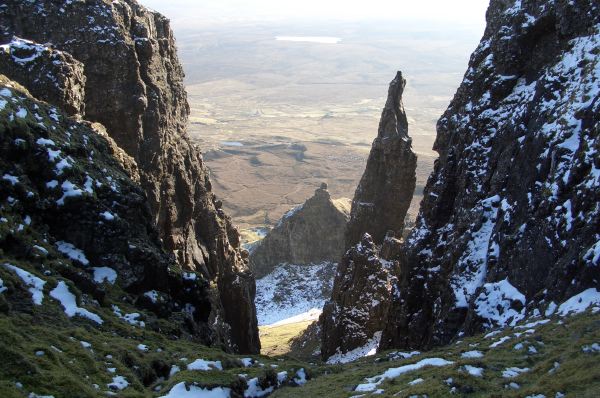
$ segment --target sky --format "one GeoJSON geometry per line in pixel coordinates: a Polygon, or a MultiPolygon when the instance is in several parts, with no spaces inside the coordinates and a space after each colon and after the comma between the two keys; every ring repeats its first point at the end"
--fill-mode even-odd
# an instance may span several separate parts
{"type": "Polygon", "coordinates": [[[325,20],[340,21],[369,20],[422,20],[447,22],[484,28],[485,22],[485,11],[489,1],[485,0],[293,0],[143,0],[138,0],[143,4],[162,13],[180,25],[196,23],[259,22],[293,20],[310,20],[321,21],[325,20]]]}

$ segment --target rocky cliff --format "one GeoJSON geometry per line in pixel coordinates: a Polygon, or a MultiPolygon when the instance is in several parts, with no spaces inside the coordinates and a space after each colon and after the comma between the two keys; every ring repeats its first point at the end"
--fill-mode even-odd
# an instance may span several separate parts
{"type": "Polygon", "coordinates": [[[323,184],[320,188],[316,190],[314,196],[310,198],[303,204],[291,210],[283,216],[279,223],[252,250],[250,256],[250,265],[257,277],[261,277],[272,271],[274,267],[282,263],[299,264],[319,263],[324,261],[337,262],[344,251],[344,234],[349,215],[349,201],[344,199],[332,200],[327,189],[327,184],[323,184]]]}
{"type": "MultiPolygon", "coordinates": [[[[343,358],[351,351],[364,346],[373,340],[376,347],[384,327],[390,303],[390,296],[393,285],[397,282],[398,262],[386,260],[380,253],[381,248],[375,244],[369,234],[365,234],[360,242],[348,250],[338,265],[331,297],[324,307],[320,318],[321,330],[321,355],[323,359],[332,362],[343,362],[343,358]]],[[[397,250],[401,242],[391,237],[386,237],[383,244],[384,252],[397,250]]]]}
{"type": "MultiPolygon", "coordinates": [[[[74,120],[52,106],[34,99],[23,87],[0,75],[0,254],[4,279],[12,282],[2,290],[3,314],[31,313],[39,316],[35,307],[44,303],[44,285],[69,286],[68,291],[80,298],[82,308],[68,316],[80,315],[98,326],[104,324],[104,318],[96,313],[102,308],[121,313],[120,307],[125,303],[149,310],[149,315],[131,314],[130,323],[173,336],[187,336],[206,345],[219,343],[217,335],[208,322],[211,311],[208,283],[177,268],[173,257],[162,250],[156,229],[143,191],[124,168],[125,162],[118,161],[114,151],[114,144],[89,122],[74,120]],[[169,320],[171,326],[165,329],[160,320],[169,320]],[[23,282],[10,276],[14,272],[23,282]]],[[[42,323],[54,318],[47,315],[37,320],[42,323]]],[[[68,309],[62,298],[55,297],[68,309]]]]}
{"type": "Polygon", "coordinates": [[[346,249],[360,241],[364,233],[368,233],[378,245],[382,243],[388,231],[394,231],[397,236],[401,236],[404,228],[404,220],[414,192],[416,181],[416,166],[417,158],[411,148],[412,139],[408,135],[408,124],[402,101],[402,96],[406,83],[400,71],[390,84],[386,103],[381,116],[377,136],[373,142],[365,170],[357,188],[352,203],[351,215],[346,234],[346,249]]]}
{"type": "Polygon", "coordinates": [[[378,135],[373,142],[365,171],[357,188],[352,203],[351,217],[345,234],[345,244],[348,249],[339,263],[330,300],[326,303],[319,321],[321,326],[321,357],[332,362],[342,362],[351,357],[353,352],[369,345],[377,346],[384,327],[391,298],[391,288],[397,283],[398,263],[394,257],[398,252],[401,243],[394,235],[401,236],[404,229],[404,220],[414,192],[416,177],[416,157],[411,148],[411,139],[408,135],[408,124],[402,101],[402,96],[406,82],[400,71],[389,85],[388,97],[380,119],[378,135]]]}
{"type": "Polygon", "coordinates": [[[552,314],[558,303],[586,289],[600,287],[600,160],[599,151],[600,105],[600,11],[595,1],[492,0],[487,13],[487,28],[479,45],[472,55],[464,79],[447,110],[438,122],[435,149],[440,154],[426,187],[416,226],[398,258],[401,269],[380,347],[429,347],[450,342],[454,337],[475,333],[489,327],[511,325],[528,315],[552,314]]]}
{"type": "MultiPolygon", "coordinates": [[[[84,66],[85,86],[85,118],[104,125],[109,136],[134,159],[139,167],[140,182],[150,205],[150,212],[164,247],[176,256],[177,263],[188,270],[197,271],[212,287],[210,316],[224,345],[243,352],[258,352],[259,345],[255,311],[253,304],[255,290],[254,279],[240,250],[238,233],[221,209],[211,190],[209,178],[200,153],[190,142],[185,131],[189,111],[183,84],[183,72],[177,57],[173,34],[166,18],[141,6],[132,0],[120,1],[55,2],[51,1],[34,2],[11,0],[0,6],[0,41],[9,42],[13,35],[40,43],[51,43],[56,49],[69,54],[84,66]]],[[[18,81],[20,76],[16,71],[12,78],[18,81]]]]}

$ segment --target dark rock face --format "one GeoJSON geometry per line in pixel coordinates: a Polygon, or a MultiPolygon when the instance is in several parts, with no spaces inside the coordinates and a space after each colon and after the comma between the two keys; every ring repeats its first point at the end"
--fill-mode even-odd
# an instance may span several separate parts
{"type": "Polygon", "coordinates": [[[408,124],[402,101],[402,95],[406,82],[399,71],[390,86],[386,103],[380,121],[378,135],[373,143],[365,171],[357,188],[352,204],[351,217],[346,230],[345,245],[350,248],[343,257],[338,266],[331,298],[325,306],[319,321],[321,325],[321,354],[324,360],[336,354],[342,355],[366,344],[371,340],[380,337],[386,320],[392,286],[396,284],[398,262],[389,260],[399,251],[400,241],[393,237],[396,233],[401,234],[404,227],[404,220],[412,198],[416,181],[416,157],[411,148],[411,139],[408,135],[408,124]]]}
{"type": "Polygon", "coordinates": [[[380,347],[424,348],[447,343],[461,332],[473,334],[487,327],[509,324],[537,311],[552,311],[553,305],[588,288],[600,286],[600,156],[600,92],[597,85],[600,80],[600,11],[595,1],[492,1],[487,12],[487,28],[480,44],[472,55],[463,81],[449,107],[438,123],[435,148],[440,156],[428,181],[416,226],[399,257],[401,270],[380,347]]]}
{"type": "MultiPolygon", "coordinates": [[[[169,319],[177,336],[187,336],[206,345],[219,344],[218,337],[209,322],[211,312],[210,291],[206,281],[186,275],[177,267],[173,257],[162,250],[156,229],[143,190],[134,182],[113,154],[112,143],[96,131],[90,123],[70,118],[52,106],[32,98],[21,86],[0,75],[0,214],[0,256],[2,264],[26,264],[41,275],[57,277],[72,281],[78,290],[97,301],[101,307],[119,303],[109,302],[108,292],[113,286],[98,279],[99,273],[114,274],[113,282],[126,293],[122,299],[132,303],[144,301],[145,293],[152,292],[164,303],[160,311],[157,305],[146,306],[159,318],[169,319]],[[183,312],[186,305],[195,308],[193,312],[183,312]]],[[[146,319],[146,327],[158,331],[162,328],[155,319],[146,319]]]]}
{"type": "Polygon", "coordinates": [[[71,116],[76,115],[83,115],[85,107],[84,98],[85,78],[83,64],[73,58],[70,54],[42,45],[18,38],[14,38],[11,42],[0,47],[0,71],[9,78],[27,87],[34,97],[55,105],[71,116]]]}
{"type": "Polygon", "coordinates": [[[253,302],[255,291],[254,279],[239,248],[239,235],[229,219],[217,205],[200,152],[192,145],[185,131],[189,110],[183,83],[183,72],[177,57],[173,34],[166,18],[141,6],[132,0],[115,2],[98,0],[83,2],[22,1],[10,0],[0,10],[0,40],[8,41],[14,35],[42,43],[51,43],[56,49],[67,52],[84,65],[86,82],[85,99],[85,118],[103,124],[107,132],[138,164],[141,184],[149,203],[152,215],[164,247],[175,255],[178,263],[186,269],[197,271],[216,290],[210,295],[212,302],[211,319],[215,321],[215,329],[224,345],[240,352],[257,353],[260,345],[253,302]]]}
{"type": "Polygon", "coordinates": [[[386,320],[392,286],[396,284],[398,264],[393,258],[399,251],[400,243],[393,235],[400,235],[404,228],[404,220],[413,195],[416,181],[416,157],[411,148],[411,139],[408,135],[408,124],[402,101],[402,95],[406,82],[399,71],[390,85],[387,100],[381,116],[378,133],[373,143],[365,171],[357,188],[352,204],[351,217],[346,230],[345,243],[349,248],[338,265],[331,299],[325,306],[320,318],[321,328],[321,354],[324,360],[336,354],[344,354],[362,346],[381,335],[386,320]]]}
{"type": "MultiPolygon", "coordinates": [[[[375,245],[370,235],[365,234],[360,243],[351,248],[344,256],[338,266],[331,298],[325,306],[319,321],[321,325],[321,356],[325,360],[336,354],[343,354],[356,348],[364,346],[377,332],[381,333],[384,327],[390,301],[390,295],[393,285],[397,282],[396,277],[398,265],[397,261],[388,261],[380,256],[380,248],[375,245]]],[[[388,236],[384,241],[385,253],[396,252],[401,242],[388,236]]]]}
{"type": "Polygon", "coordinates": [[[274,267],[282,263],[301,264],[317,263],[326,261],[337,262],[344,250],[344,234],[349,215],[349,201],[344,199],[332,200],[325,183],[320,188],[316,190],[314,196],[310,198],[302,205],[291,210],[283,216],[281,220],[251,252],[250,257],[250,266],[257,277],[261,277],[272,271],[274,267]]]}
{"type": "Polygon", "coordinates": [[[402,95],[406,83],[400,71],[390,85],[387,100],[381,117],[377,136],[373,142],[365,171],[356,190],[352,203],[351,218],[347,228],[346,237],[346,249],[359,242],[364,233],[369,233],[377,244],[381,244],[387,232],[391,230],[395,232],[397,236],[401,236],[404,226],[404,220],[414,192],[416,181],[416,166],[417,158],[411,148],[412,139],[408,135],[408,124],[402,101],[402,95]]]}

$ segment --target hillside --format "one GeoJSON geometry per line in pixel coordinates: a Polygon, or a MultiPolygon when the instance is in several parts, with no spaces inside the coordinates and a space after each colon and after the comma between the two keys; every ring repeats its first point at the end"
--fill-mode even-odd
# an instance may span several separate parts
{"type": "Polygon", "coordinates": [[[441,397],[452,396],[536,398],[597,397],[600,389],[600,6],[591,0],[490,0],[485,34],[472,55],[463,81],[437,126],[436,151],[440,154],[425,188],[416,225],[407,235],[405,221],[415,189],[417,163],[402,97],[407,82],[399,71],[392,81],[365,170],[350,207],[342,200],[332,200],[324,183],[305,204],[288,212],[265,238],[243,250],[240,235],[216,198],[202,154],[187,135],[189,107],[174,38],[167,19],[132,0],[42,1],[10,0],[0,6],[0,331],[0,398],[134,397],[189,398],[328,397],[441,397]]]}

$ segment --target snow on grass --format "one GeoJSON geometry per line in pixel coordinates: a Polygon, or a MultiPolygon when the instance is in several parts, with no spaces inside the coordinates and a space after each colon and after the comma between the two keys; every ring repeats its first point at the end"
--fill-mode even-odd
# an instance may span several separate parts
{"type": "Polygon", "coordinates": [[[311,310],[314,317],[316,314],[315,310],[320,310],[329,298],[333,282],[334,273],[336,268],[335,264],[327,262],[315,265],[295,265],[287,264],[276,267],[271,273],[256,281],[256,297],[255,301],[257,312],[258,324],[262,326],[271,324],[300,315],[305,314],[305,320],[310,319],[311,310]]]}
{"type": "Polygon", "coordinates": [[[454,362],[445,360],[441,358],[426,358],[414,364],[405,365],[397,368],[390,368],[382,374],[364,379],[368,382],[358,385],[353,391],[358,391],[367,392],[376,390],[377,386],[387,379],[392,379],[400,376],[406,373],[421,369],[427,366],[441,367],[453,364],[454,362]]]}
{"type": "Polygon", "coordinates": [[[518,376],[523,373],[529,372],[529,370],[531,369],[527,368],[509,367],[502,371],[502,377],[505,378],[513,378],[518,376]]]}
{"type": "Polygon", "coordinates": [[[52,146],[56,146],[55,142],[53,140],[44,138],[38,138],[36,142],[36,144],[40,145],[41,146],[47,146],[51,145],[52,146]]]}
{"type": "Polygon", "coordinates": [[[598,306],[600,305],[600,293],[594,288],[590,288],[572,297],[559,306],[558,310],[558,314],[563,316],[571,314],[571,315],[583,312],[589,307],[593,305],[598,306]]]}
{"type": "Polygon", "coordinates": [[[187,365],[187,369],[189,370],[193,370],[208,371],[216,369],[217,370],[223,370],[222,366],[221,361],[210,361],[202,359],[198,359],[187,365]]]}
{"type": "Polygon", "coordinates": [[[378,330],[374,335],[365,345],[356,348],[350,351],[343,353],[338,352],[327,359],[327,364],[341,364],[348,363],[354,361],[363,357],[375,355],[381,338],[382,332],[378,330]]]}
{"type": "Polygon", "coordinates": [[[181,369],[180,367],[176,365],[172,365],[172,366],[169,373],[169,377],[171,377],[175,375],[177,373],[181,371],[181,369]]]}
{"type": "Polygon", "coordinates": [[[304,368],[300,368],[296,373],[295,378],[294,376],[293,380],[298,386],[306,384],[307,380],[306,375],[304,368]]]}
{"type": "Polygon", "coordinates": [[[231,389],[223,387],[216,387],[212,389],[200,387],[195,385],[191,385],[187,386],[185,382],[181,382],[172,387],[168,394],[159,398],[230,398],[231,389]]]}
{"type": "Polygon", "coordinates": [[[183,279],[188,280],[196,280],[197,278],[197,274],[192,272],[183,272],[183,279]]]}
{"type": "MultiPolygon", "coordinates": [[[[276,386],[269,386],[263,389],[259,382],[259,379],[256,377],[247,381],[248,386],[244,393],[244,397],[251,398],[267,396],[273,392],[276,386]]],[[[303,368],[298,371],[294,380],[298,385],[303,385],[306,381],[306,376],[303,368]],[[298,374],[301,373],[301,376],[298,374]]],[[[281,385],[288,377],[286,370],[281,372],[277,373],[277,387],[281,385]]]]}
{"type": "Polygon", "coordinates": [[[168,394],[159,398],[230,398],[231,389],[223,387],[216,387],[212,389],[200,387],[195,385],[186,386],[186,382],[182,382],[175,385],[171,389],[168,394]]]}
{"type": "Polygon", "coordinates": [[[50,296],[54,298],[60,302],[64,309],[64,311],[68,317],[72,317],[77,315],[83,317],[87,318],[99,324],[103,324],[103,320],[97,315],[83,308],[77,306],[76,297],[69,291],[68,287],[64,281],[59,281],[56,287],[50,292],[50,296]]]}
{"type": "Polygon", "coordinates": [[[86,349],[91,349],[92,345],[91,343],[84,341],[80,341],[81,346],[86,349]]]}
{"type": "Polygon", "coordinates": [[[109,211],[105,211],[102,213],[100,213],[100,215],[103,219],[107,221],[111,221],[115,219],[115,216],[111,213],[109,211]]]}
{"type": "Polygon", "coordinates": [[[4,180],[10,182],[12,186],[16,185],[19,181],[18,177],[8,174],[4,174],[2,178],[4,180]]]}
{"type": "Polygon", "coordinates": [[[32,274],[22,269],[11,264],[5,263],[4,266],[9,269],[16,273],[18,277],[22,280],[27,287],[32,296],[33,303],[36,305],[41,305],[44,297],[43,292],[43,287],[46,282],[32,274]]]}
{"type": "Polygon", "coordinates": [[[25,108],[21,107],[19,107],[19,108],[15,115],[19,118],[26,118],[28,114],[28,112],[25,108]]]}
{"type": "Polygon", "coordinates": [[[585,353],[596,353],[600,352],[600,344],[596,343],[592,343],[594,344],[584,346],[582,347],[582,351],[585,353]]]}
{"type": "Polygon", "coordinates": [[[420,354],[422,353],[418,351],[406,352],[400,352],[396,351],[388,354],[387,357],[388,359],[393,361],[403,359],[407,359],[420,354]]]}
{"type": "Polygon", "coordinates": [[[506,336],[502,337],[497,341],[493,343],[488,347],[492,348],[495,348],[502,344],[511,338],[510,336],[506,336]]]}
{"type": "Polygon", "coordinates": [[[598,266],[600,263],[600,241],[596,241],[592,247],[586,252],[587,253],[583,256],[584,260],[588,261],[588,266],[598,266]]]}
{"type": "Polygon", "coordinates": [[[422,383],[425,380],[421,378],[418,378],[408,383],[408,385],[412,385],[411,386],[422,383]]]}
{"type": "Polygon", "coordinates": [[[137,345],[137,349],[140,351],[144,352],[148,352],[149,351],[149,347],[147,345],[143,344],[141,344],[141,343],[137,345]]]}
{"type": "Polygon", "coordinates": [[[482,368],[469,365],[464,365],[463,367],[464,371],[465,371],[469,374],[476,377],[483,377],[483,375],[484,369],[482,368]]]}
{"type": "Polygon", "coordinates": [[[145,327],[145,322],[141,320],[137,319],[141,317],[141,314],[136,312],[132,313],[123,314],[121,310],[118,306],[112,304],[112,308],[113,312],[117,317],[133,326],[145,327]]]}
{"type": "Polygon", "coordinates": [[[521,293],[505,279],[498,282],[484,284],[483,290],[475,300],[475,312],[482,318],[486,320],[485,326],[488,327],[509,325],[514,326],[517,322],[525,317],[525,308],[526,300],[525,296],[521,293]],[[521,310],[517,312],[514,303],[519,301],[521,310]]]}
{"type": "Polygon", "coordinates": [[[37,250],[41,253],[45,255],[48,255],[48,250],[41,246],[37,245],[33,245],[32,247],[37,250]]]}
{"type": "Polygon", "coordinates": [[[89,265],[89,262],[85,255],[83,251],[77,248],[72,244],[68,242],[62,241],[58,241],[56,244],[57,249],[62,253],[72,260],[79,262],[85,266],[89,265]]]}
{"type": "Polygon", "coordinates": [[[117,278],[117,272],[113,269],[109,267],[92,267],[94,282],[99,283],[107,282],[110,284],[114,284],[117,278]]]}
{"type": "Polygon", "coordinates": [[[113,377],[112,382],[106,385],[111,389],[122,390],[128,387],[129,383],[125,377],[116,375],[118,376],[113,377]]]}
{"type": "Polygon", "coordinates": [[[158,302],[160,297],[159,293],[155,290],[151,290],[144,293],[142,294],[146,297],[153,303],[157,303],[158,302]]]}
{"type": "Polygon", "coordinates": [[[57,205],[61,206],[64,205],[66,198],[73,197],[78,197],[83,195],[83,191],[80,189],[74,184],[67,180],[62,183],[61,187],[63,191],[63,196],[56,201],[57,205]]]}
{"type": "Polygon", "coordinates": [[[482,352],[474,350],[475,351],[471,351],[465,352],[461,354],[461,358],[466,358],[470,359],[477,358],[481,358],[484,356],[482,352]]]}
{"type": "Polygon", "coordinates": [[[2,293],[7,290],[7,286],[6,288],[3,284],[4,283],[2,279],[0,277],[0,293],[2,293]]]}
{"type": "Polygon", "coordinates": [[[515,329],[529,329],[536,326],[545,324],[551,321],[548,319],[542,319],[540,320],[539,320],[531,322],[521,325],[516,326],[515,329]]]}

